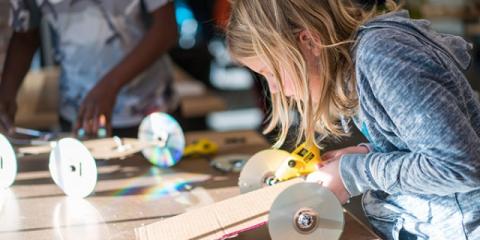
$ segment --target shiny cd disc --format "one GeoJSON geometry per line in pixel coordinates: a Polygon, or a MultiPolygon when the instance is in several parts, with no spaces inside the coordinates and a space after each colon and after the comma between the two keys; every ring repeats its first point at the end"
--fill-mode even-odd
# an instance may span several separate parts
{"type": "Polygon", "coordinates": [[[222,155],[215,157],[214,158],[210,163],[211,166],[220,171],[228,173],[229,172],[240,172],[243,167],[250,157],[250,155],[242,154],[230,154],[226,155],[222,155]]]}
{"type": "Polygon", "coordinates": [[[6,137],[0,134],[0,189],[7,188],[12,185],[15,180],[17,173],[17,161],[16,156],[14,150],[12,146],[9,142],[6,137]]]}
{"type": "Polygon", "coordinates": [[[248,160],[240,174],[239,179],[239,185],[241,193],[246,193],[267,186],[266,181],[267,183],[268,178],[273,177],[275,172],[284,160],[290,157],[290,155],[287,151],[273,149],[269,149],[258,152],[254,155],[248,160]]]}
{"type": "Polygon", "coordinates": [[[343,209],[333,193],[327,189],[316,183],[305,183],[296,184],[289,187],[279,194],[272,204],[268,219],[268,227],[270,235],[273,240],[288,240],[292,239],[301,240],[334,240],[339,239],[344,226],[343,209]]]}
{"type": "Polygon", "coordinates": [[[165,113],[158,113],[152,113],[143,120],[139,128],[138,137],[141,141],[152,143],[152,147],[146,148],[142,151],[145,158],[155,165],[163,168],[172,166],[178,163],[182,156],[185,145],[185,140],[183,132],[177,121],[171,116],[165,113]]]}
{"type": "Polygon", "coordinates": [[[97,180],[97,169],[95,161],[86,147],[78,140],[71,138],[64,138],[59,141],[50,153],[49,164],[49,169],[54,182],[63,190],[65,194],[69,196],[83,198],[91,194],[94,190],[97,180]]]}

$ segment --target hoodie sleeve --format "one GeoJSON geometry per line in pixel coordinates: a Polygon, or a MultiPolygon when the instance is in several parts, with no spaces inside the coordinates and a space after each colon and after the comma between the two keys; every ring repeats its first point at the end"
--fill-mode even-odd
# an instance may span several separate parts
{"type": "Polygon", "coordinates": [[[375,101],[383,111],[374,115],[384,114],[386,117],[377,120],[392,127],[396,133],[408,146],[410,152],[372,152],[368,154],[344,155],[340,161],[340,174],[345,185],[352,197],[368,190],[381,190],[391,194],[400,193],[447,195],[458,192],[468,192],[480,187],[480,139],[470,123],[468,114],[462,111],[461,105],[463,98],[452,93],[452,88],[459,84],[469,84],[460,76],[455,76],[447,67],[440,63],[427,51],[428,47],[419,42],[416,38],[392,31],[379,31],[365,34],[357,48],[357,71],[366,81],[358,84],[366,84],[372,91],[374,96],[367,101],[375,101]]]}

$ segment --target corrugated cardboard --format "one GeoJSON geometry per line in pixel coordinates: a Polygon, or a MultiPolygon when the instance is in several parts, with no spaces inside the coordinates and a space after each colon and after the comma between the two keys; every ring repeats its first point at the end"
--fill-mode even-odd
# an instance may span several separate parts
{"type": "Polygon", "coordinates": [[[303,181],[299,179],[283,182],[271,187],[261,189],[237,196],[205,207],[196,209],[174,217],[168,218],[146,226],[135,229],[137,239],[142,240],[157,240],[155,239],[174,240],[193,239],[197,240],[216,239],[223,239],[251,229],[266,224],[270,208],[273,202],[282,191],[292,185],[303,181]]]}

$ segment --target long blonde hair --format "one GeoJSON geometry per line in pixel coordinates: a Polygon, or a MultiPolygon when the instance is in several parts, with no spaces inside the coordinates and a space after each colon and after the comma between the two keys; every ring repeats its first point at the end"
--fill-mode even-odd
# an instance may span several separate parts
{"type": "MultiPolygon", "coordinates": [[[[315,143],[315,131],[323,137],[331,136],[338,137],[347,135],[339,121],[343,117],[350,119],[355,113],[358,106],[358,97],[356,91],[356,83],[352,51],[356,30],[364,23],[380,13],[376,6],[366,9],[350,0],[232,0],[232,10],[227,27],[227,41],[231,55],[235,58],[260,57],[275,76],[279,92],[271,95],[272,107],[269,123],[263,133],[267,133],[279,127],[280,132],[274,147],[280,147],[286,139],[288,131],[294,122],[290,113],[293,108],[300,114],[297,143],[304,139],[308,143],[315,143]],[[318,73],[321,82],[320,93],[320,100],[314,105],[310,95],[307,63],[300,49],[298,33],[304,30],[316,37],[320,43],[314,42],[321,51],[318,57],[318,73]],[[293,99],[285,96],[280,71],[287,71],[293,78],[295,95],[302,97],[293,99]]],[[[392,0],[386,0],[385,8],[387,12],[398,8],[397,4],[392,0]]]]}

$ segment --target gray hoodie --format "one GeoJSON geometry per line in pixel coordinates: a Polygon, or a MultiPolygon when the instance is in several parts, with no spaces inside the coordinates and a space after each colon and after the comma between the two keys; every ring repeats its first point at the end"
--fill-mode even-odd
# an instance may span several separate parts
{"type": "Polygon", "coordinates": [[[430,29],[427,20],[411,20],[406,11],[383,15],[370,21],[359,29],[355,53],[357,84],[360,107],[355,123],[370,142],[372,151],[367,154],[344,155],[340,161],[341,178],[352,197],[364,193],[363,201],[365,213],[376,230],[386,239],[404,239],[407,233],[417,235],[418,239],[480,239],[480,104],[463,73],[472,61],[468,52],[472,46],[459,37],[436,33],[430,29]]]}

